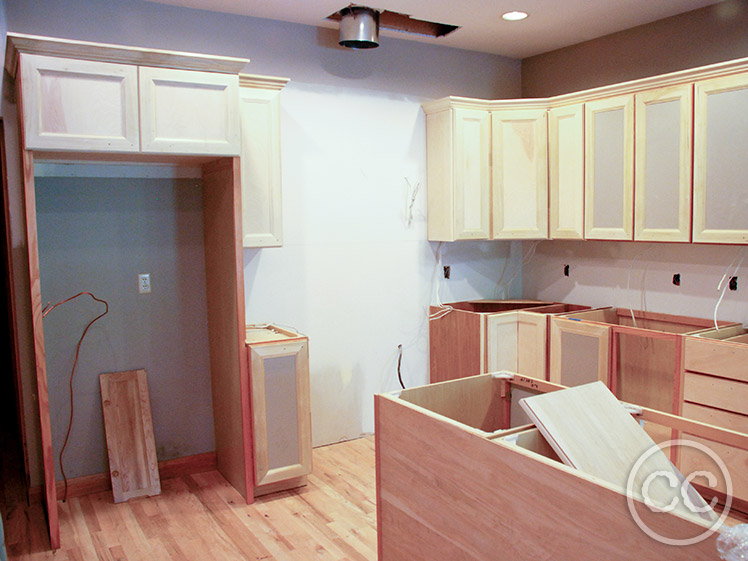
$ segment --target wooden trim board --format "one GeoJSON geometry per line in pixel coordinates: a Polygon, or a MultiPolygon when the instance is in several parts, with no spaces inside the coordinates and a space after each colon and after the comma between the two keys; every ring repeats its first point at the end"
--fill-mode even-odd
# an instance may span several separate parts
{"type": "Polygon", "coordinates": [[[150,401],[145,370],[101,374],[99,377],[101,389],[101,397],[113,494],[115,503],[123,502],[135,497],[159,495],[161,491],[150,406],[150,401]]]}

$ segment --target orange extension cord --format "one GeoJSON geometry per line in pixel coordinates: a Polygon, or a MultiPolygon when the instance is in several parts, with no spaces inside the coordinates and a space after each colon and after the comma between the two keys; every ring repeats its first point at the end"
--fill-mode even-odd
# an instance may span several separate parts
{"type": "Polygon", "coordinates": [[[83,295],[88,295],[96,301],[105,304],[106,308],[104,312],[89,322],[82,334],[79,340],[76,348],[75,357],[71,372],[69,381],[70,401],[70,411],[69,422],[64,442],[59,455],[59,463],[64,482],[64,490],[63,503],[67,498],[67,492],[68,488],[67,481],[63,465],[63,454],[68,443],[72,427],[74,412],[73,379],[78,361],[80,349],[84,338],[92,324],[107,314],[109,310],[108,302],[98,298],[89,292],[81,292],[73,296],[51,306],[47,304],[42,311],[42,318],[46,317],[47,314],[57,307],[83,295]]]}

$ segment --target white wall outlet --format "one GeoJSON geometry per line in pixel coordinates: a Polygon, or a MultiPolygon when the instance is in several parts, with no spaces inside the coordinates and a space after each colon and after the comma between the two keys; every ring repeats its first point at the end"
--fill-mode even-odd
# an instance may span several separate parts
{"type": "Polygon", "coordinates": [[[151,293],[151,282],[149,273],[138,274],[138,289],[141,294],[147,293],[151,293]]]}

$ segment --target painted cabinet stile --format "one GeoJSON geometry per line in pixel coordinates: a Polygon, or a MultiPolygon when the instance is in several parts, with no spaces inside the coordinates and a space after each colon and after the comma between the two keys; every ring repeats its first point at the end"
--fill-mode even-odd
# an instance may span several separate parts
{"type": "Polygon", "coordinates": [[[633,240],[634,106],[634,99],[632,94],[588,102],[585,107],[585,238],[608,240],[633,240]]]}
{"type": "Polygon", "coordinates": [[[748,191],[745,186],[748,173],[748,72],[736,75],[700,81],[695,84],[694,119],[694,173],[693,242],[748,243],[748,191]]]}
{"type": "Polygon", "coordinates": [[[670,241],[689,242],[691,237],[692,147],[692,85],[686,84],[636,94],[635,107],[636,138],[635,159],[635,239],[646,241],[670,241]]]}
{"type": "Polygon", "coordinates": [[[492,168],[492,239],[544,239],[548,237],[547,117],[545,109],[531,109],[518,108],[491,112],[492,168]]]}
{"type": "Polygon", "coordinates": [[[548,161],[549,165],[549,238],[554,239],[584,239],[584,105],[580,103],[562,107],[552,107],[549,111],[548,161]]]}

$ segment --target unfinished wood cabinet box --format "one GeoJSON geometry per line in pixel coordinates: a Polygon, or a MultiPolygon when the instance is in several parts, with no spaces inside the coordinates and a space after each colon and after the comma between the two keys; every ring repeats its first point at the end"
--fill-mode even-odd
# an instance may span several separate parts
{"type": "Polygon", "coordinates": [[[188,54],[38,37],[9,33],[5,65],[12,77],[19,68],[25,148],[36,150],[55,151],[136,152],[165,154],[238,156],[240,151],[238,97],[238,72],[249,60],[227,57],[202,57],[188,54]]]}
{"type": "Polygon", "coordinates": [[[254,450],[255,496],[300,486],[306,484],[306,477],[312,470],[311,424],[308,349],[308,339],[304,336],[272,325],[259,327],[247,326],[246,335],[247,358],[250,381],[254,450]]]}
{"type": "Polygon", "coordinates": [[[281,169],[280,106],[280,94],[289,79],[241,74],[239,95],[241,126],[242,197],[242,239],[244,247],[277,247],[283,244],[281,169]]]}
{"type": "MultiPolygon", "coordinates": [[[[600,380],[607,384],[619,399],[670,413],[678,413],[680,409],[681,348],[683,335],[707,330],[715,323],[711,320],[616,308],[600,308],[551,318],[549,381],[569,386],[600,380]]],[[[726,322],[720,322],[722,326],[732,325],[726,322]]]]}
{"type": "MultiPolygon", "coordinates": [[[[377,490],[377,523],[379,560],[426,559],[554,559],[596,560],[603,559],[676,560],[715,559],[716,534],[687,547],[673,547],[653,540],[638,527],[627,507],[625,484],[607,482],[560,463],[540,434],[515,414],[518,391],[533,395],[563,389],[558,385],[518,375],[504,379],[488,374],[406,390],[396,395],[375,395],[377,490]]],[[[709,526],[704,522],[674,514],[653,512],[638,499],[632,499],[637,512],[650,528],[664,535],[699,535],[709,526]]],[[[641,419],[733,441],[748,449],[748,434],[735,435],[700,423],[642,408],[641,419]]]]}
{"type": "Polygon", "coordinates": [[[560,314],[587,308],[586,306],[528,300],[480,300],[450,303],[444,306],[453,310],[447,312],[445,308],[431,307],[430,312],[432,318],[429,325],[430,355],[430,382],[437,382],[470,376],[482,373],[506,369],[541,378],[546,378],[547,318],[554,314],[560,314]]]}
{"type": "MultiPolygon", "coordinates": [[[[685,338],[683,354],[683,394],[682,415],[688,418],[743,433],[748,431],[748,330],[740,326],[732,326],[685,338]]],[[[741,511],[748,512],[748,452],[736,448],[684,433],[681,437],[695,440],[711,448],[725,463],[732,477],[732,496],[741,511]]],[[[708,458],[693,449],[684,449],[681,454],[679,467],[685,472],[711,468],[708,458]]],[[[715,495],[723,503],[726,499],[727,490],[721,481],[715,489],[703,488],[704,493],[715,495]]]]}

